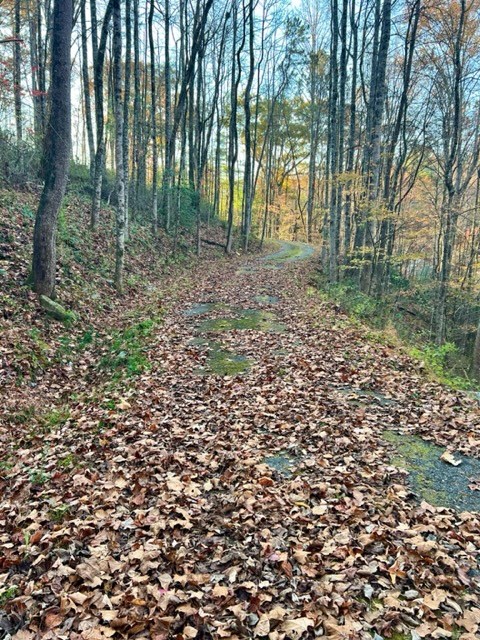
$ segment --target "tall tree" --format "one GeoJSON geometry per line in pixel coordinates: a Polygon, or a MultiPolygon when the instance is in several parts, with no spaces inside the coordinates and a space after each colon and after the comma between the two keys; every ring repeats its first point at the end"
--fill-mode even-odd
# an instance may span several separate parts
{"type": "Polygon", "coordinates": [[[15,0],[14,15],[14,75],[15,117],[16,127],[17,143],[21,142],[23,138],[22,111],[22,98],[21,75],[21,11],[20,0],[15,0]]]}
{"type": "Polygon", "coordinates": [[[158,230],[158,194],[157,187],[158,165],[157,117],[157,98],[156,75],[155,52],[155,45],[153,29],[154,5],[151,1],[148,18],[148,29],[150,60],[150,89],[151,111],[151,131],[152,153],[152,220],[153,232],[156,234],[158,230]]]}
{"type": "Polygon", "coordinates": [[[254,26],[254,10],[255,6],[252,0],[248,0],[247,9],[248,34],[248,50],[249,70],[244,98],[244,125],[245,147],[245,156],[243,184],[243,229],[242,227],[244,250],[248,249],[252,220],[253,194],[253,168],[251,118],[251,95],[255,72],[255,58],[254,41],[255,37],[254,26]]]}
{"type": "Polygon", "coordinates": [[[92,120],[92,115],[90,89],[89,69],[88,60],[88,39],[86,17],[86,0],[82,0],[81,5],[81,26],[82,76],[83,89],[85,113],[85,123],[86,127],[90,161],[90,170],[91,178],[93,181],[95,168],[94,162],[95,150],[95,145],[92,120]]]}
{"type": "Polygon", "coordinates": [[[164,176],[162,191],[163,206],[165,218],[165,227],[168,232],[171,224],[172,195],[173,173],[173,163],[174,153],[169,149],[174,142],[171,135],[171,121],[172,109],[171,86],[170,39],[171,18],[170,13],[170,0],[165,0],[164,5],[164,45],[165,67],[165,153],[164,176]]]}
{"type": "Polygon", "coordinates": [[[331,34],[329,112],[330,171],[331,183],[330,191],[329,236],[329,280],[334,283],[338,280],[338,238],[339,226],[337,202],[338,194],[338,172],[339,150],[339,129],[344,124],[339,122],[338,115],[339,86],[338,63],[339,28],[338,15],[338,0],[331,0],[331,34]]]}
{"type": "Polygon", "coordinates": [[[435,336],[437,344],[442,344],[446,337],[446,306],[448,289],[451,275],[452,259],[459,217],[461,210],[461,200],[476,170],[479,158],[480,146],[479,126],[480,108],[475,123],[473,139],[473,149],[467,163],[465,143],[465,118],[464,113],[465,103],[466,61],[466,26],[469,12],[472,8],[472,4],[467,5],[466,0],[459,0],[450,14],[456,22],[448,50],[450,57],[441,61],[442,66],[449,63],[451,73],[447,81],[440,84],[439,91],[448,92],[450,99],[443,111],[443,173],[444,194],[442,206],[442,246],[441,250],[437,304],[436,309],[436,325],[435,336]]]}
{"type": "Polygon", "coordinates": [[[50,112],[46,138],[44,163],[45,171],[45,183],[36,216],[34,231],[32,268],[33,272],[33,286],[36,293],[51,297],[55,296],[56,250],[56,234],[58,215],[65,192],[70,158],[71,140],[71,62],[70,58],[73,15],[73,0],[55,0],[53,12],[53,24],[51,64],[50,112]]]}
{"type": "Polygon", "coordinates": [[[235,189],[235,171],[238,154],[238,131],[237,124],[238,90],[241,73],[241,67],[239,63],[240,55],[245,41],[245,37],[241,38],[241,43],[237,51],[238,33],[238,6],[235,0],[232,10],[232,22],[233,28],[231,62],[230,108],[229,131],[228,156],[228,180],[229,186],[227,226],[227,236],[225,250],[227,254],[231,253],[233,240],[234,207],[235,189]]]}
{"type": "MultiPolygon", "coordinates": [[[[113,11],[113,0],[108,0],[101,31],[100,41],[97,42],[96,28],[93,29],[92,40],[92,47],[94,58],[94,82],[95,104],[96,138],[96,147],[92,204],[91,215],[91,226],[94,230],[98,223],[99,212],[101,200],[105,153],[104,122],[104,82],[103,78],[105,57],[109,27],[113,11]]],[[[96,15],[96,9],[93,7],[92,16],[96,15]]],[[[91,0],[91,9],[95,4],[95,0],[91,0]]]]}
{"type": "Polygon", "coordinates": [[[122,92],[122,35],[121,0],[113,0],[113,70],[114,94],[115,140],[116,188],[117,201],[116,212],[115,286],[119,294],[123,293],[123,279],[125,244],[125,185],[124,162],[124,106],[122,92]]]}
{"type": "Polygon", "coordinates": [[[130,151],[130,100],[131,78],[132,46],[132,29],[131,10],[132,12],[131,0],[126,0],[125,5],[125,24],[126,38],[125,45],[126,49],[125,62],[124,97],[123,106],[123,167],[125,186],[124,185],[125,197],[125,237],[128,238],[129,228],[129,213],[130,191],[130,163],[129,159],[130,151]]]}

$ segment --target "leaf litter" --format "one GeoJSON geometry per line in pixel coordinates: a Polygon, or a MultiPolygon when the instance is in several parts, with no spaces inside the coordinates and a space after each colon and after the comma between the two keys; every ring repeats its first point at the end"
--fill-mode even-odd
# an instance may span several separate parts
{"type": "MultiPolygon", "coordinates": [[[[480,527],[478,513],[455,511],[418,500],[407,482],[407,473],[390,462],[395,446],[381,437],[389,429],[422,437],[448,449],[477,457],[480,451],[479,410],[473,399],[425,380],[419,365],[390,345],[370,343],[361,328],[350,326],[336,309],[307,289],[314,261],[288,261],[281,270],[263,269],[260,258],[237,258],[209,263],[195,273],[195,286],[185,288],[148,342],[148,367],[129,384],[109,393],[115,400],[111,405],[85,393],[69,403],[68,418],[40,437],[27,439],[18,423],[2,428],[3,459],[0,475],[0,596],[2,600],[0,635],[21,640],[44,638],[101,639],[106,638],[266,638],[277,640],[324,636],[332,639],[403,638],[477,638],[480,630],[479,575],[480,527]],[[278,297],[274,315],[286,330],[274,333],[257,328],[233,328],[218,335],[223,350],[248,357],[251,367],[240,375],[196,375],[195,370],[207,357],[204,346],[195,342],[203,317],[183,313],[199,301],[247,308],[266,290],[278,297]],[[295,473],[285,474],[265,462],[286,452],[295,460],[295,473]],[[360,405],[344,392],[346,386],[364,391],[360,405]],[[393,399],[391,404],[376,402],[372,393],[393,399]]],[[[85,391],[86,377],[79,368],[78,385],[85,391]]],[[[102,389],[100,376],[87,379],[102,389]]]]}

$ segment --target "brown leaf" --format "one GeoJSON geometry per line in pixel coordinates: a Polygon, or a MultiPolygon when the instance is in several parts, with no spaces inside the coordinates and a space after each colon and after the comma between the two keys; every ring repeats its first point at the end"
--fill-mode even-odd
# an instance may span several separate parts
{"type": "Polygon", "coordinates": [[[313,621],[309,618],[305,617],[302,617],[291,620],[288,620],[282,623],[281,630],[295,640],[296,639],[300,639],[304,633],[306,633],[309,628],[314,626],[313,621]]]}

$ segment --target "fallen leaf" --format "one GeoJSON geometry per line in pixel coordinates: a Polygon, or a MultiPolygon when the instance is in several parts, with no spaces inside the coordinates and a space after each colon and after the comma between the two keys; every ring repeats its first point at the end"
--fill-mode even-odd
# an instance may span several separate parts
{"type": "Polygon", "coordinates": [[[290,635],[293,639],[297,639],[301,638],[302,634],[306,633],[309,627],[311,627],[314,625],[313,621],[309,618],[305,617],[301,617],[292,620],[288,620],[282,623],[280,628],[285,634],[290,635]]]}
{"type": "Polygon", "coordinates": [[[459,466],[462,462],[461,460],[455,459],[453,455],[447,450],[440,456],[440,460],[441,460],[450,464],[454,466],[459,466]]]}

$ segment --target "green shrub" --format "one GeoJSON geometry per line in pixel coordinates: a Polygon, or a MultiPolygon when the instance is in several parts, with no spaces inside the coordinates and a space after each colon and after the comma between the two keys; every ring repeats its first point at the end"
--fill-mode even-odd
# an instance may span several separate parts
{"type": "Polygon", "coordinates": [[[422,347],[414,347],[410,349],[410,355],[423,361],[428,371],[433,374],[436,379],[449,385],[456,388],[467,390],[472,388],[471,382],[465,377],[461,377],[453,372],[460,357],[458,347],[449,341],[441,345],[428,344],[422,347]]]}

